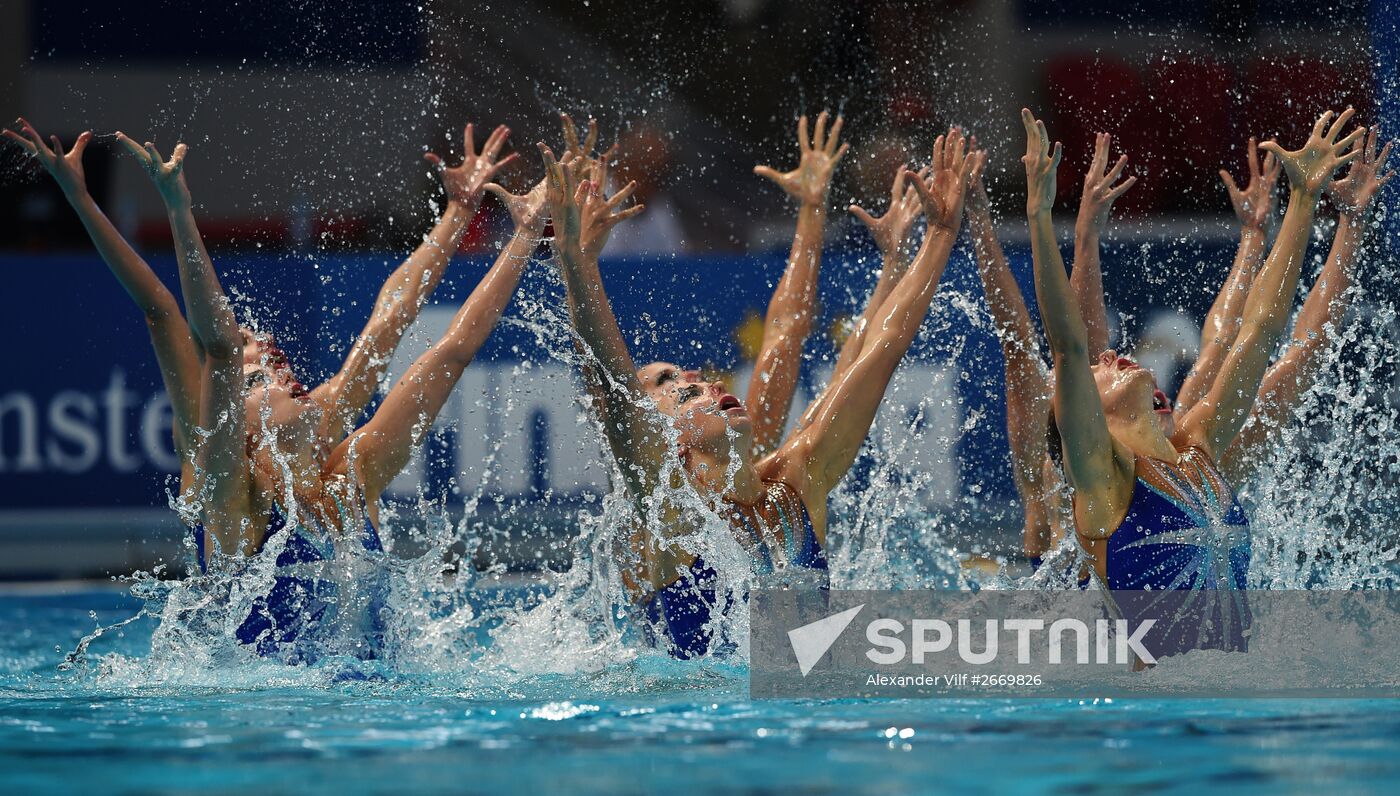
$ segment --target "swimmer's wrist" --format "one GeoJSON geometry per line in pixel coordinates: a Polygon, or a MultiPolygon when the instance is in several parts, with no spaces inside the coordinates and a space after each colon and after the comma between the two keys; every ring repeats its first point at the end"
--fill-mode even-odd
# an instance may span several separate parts
{"type": "Polygon", "coordinates": [[[464,198],[458,197],[449,197],[441,217],[442,220],[451,220],[458,223],[468,223],[475,215],[481,203],[481,196],[476,196],[464,198]]]}
{"type": "Polygon", "coordinates": [[[1289,194],[1289,204],[1302,203],[1312,206],[1316,206],[1320,201],[1322,190],[1321,186],[1316,190],[1311,190],[1305,186],[1300,186],[1290,185],[1289,194]]]}
{"type": "Polygon", "coordinates": [[[171,217],[178,217],[188,213],[192,212],[192,200],[178,197],[163,197],[167,211],[167,215],[171,217]]]}
{"type": "Polygon", "coordinates": [[[1076,237],[1100,237],[1106,224],[1107,219],[1099,220],[1094,212],[1081,209],[1077,219],[1075,227],[1076,237]]]}
{"type": "Polygon", "coordinates": [[[932,224],[930,230],[933,234],[946,235],[955,238],[961,225],[961,215],[953,225],[949,225],[939,221],[932,224]]]}
{"type": "Polygon", "coordinates": [[[973,200],[969,194],[969,198],[965,203],[965,211],[970,224],[975,227],[984,227],[988,229],[994,227],[989,203],[979,199],[973,200]]]}
{"type": "Polygon", "coordinates": [[[596,269],[598,264],[597,258],[586,255],[566,252],[559,252],[559,261],[566,267],[572,270],[585,269],[590,267],[596,269]]]}
{"type": "Polygon", "coordinates": [[[799,222],[806,219],[810,222],[822,222],[826,219],[825,200],[825,196],[820,200],[814,201],[806,199],[802,200],[799,209],[799,222]]]}
{"type": "Polygon", "coordinates": [[[881,264],[882,274],[887,273],[894,275],[902,274],[908,268],[910,261],[904,252],[905,246],[903,241],[889,250],[881,250],[882,259],[881,264]]]}
{"type": "Polygon", "coordinates": [[[66,199],[70,205],[76,208],[80,207],[85,208],[89,206],[96,207],[95,199],[91,195],[85,185],[76,185],[69,187],[64,187],[63,192],[66,199]]]}
{"type": "Polygon", "coordinates": [[[1359,208],[1338,209],[1337,222],[1339,231],[1346,230],[1365,223],[1368,208],[1364,206],[1359,208]]]}
{"type": "Polygon", "coordinates": [[[532,250],[540,244],[543,239],[543,229],[527,228],[516,228],[507,244],[507,248],[524,248],[532,250]]]}
{"type": "Polygon", "coordinates": [[[73,180],[59,179],[55,178],[55,181],[59,186],[66,199],[73,202],[91,198],[90,192],[85,182],[81,180],[73,180]]]}

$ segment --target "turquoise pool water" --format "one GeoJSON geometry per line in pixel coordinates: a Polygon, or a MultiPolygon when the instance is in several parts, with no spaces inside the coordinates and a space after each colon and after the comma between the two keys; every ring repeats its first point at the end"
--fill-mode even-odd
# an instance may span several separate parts
{"type": "MultiPolygon", "coordinates": [[[[344,792],[369,788],[382,792],[533,793],[1101,793],[1318,793],[1391,792],[1400,773],[1400,701],[1318,700],[1238,701],[750,701],[742,666],[685,663],[649,656],[587,675],[545,676],[496,685],[469,677],[389,677],[383,680],[340,681],[331,670],[214,670],[202,683],[123,684],[121,674],[95,666],[61,673],[56,665],[93,626],[130,617],[140,606],[132,598],[112,591],[0,595],[0,793],[344,792]]],[[[141,620],[94,643],[93,654],[117,652],[138,660],[149,647],[152,622],[141,620]]]]}

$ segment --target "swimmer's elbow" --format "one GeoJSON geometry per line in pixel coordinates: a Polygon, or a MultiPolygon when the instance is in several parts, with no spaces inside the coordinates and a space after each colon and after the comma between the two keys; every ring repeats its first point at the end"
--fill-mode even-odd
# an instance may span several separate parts
{"type": "Polygon", "coordinates": [[[1066,340],[1051,340],[1052,364],[1057,371],[1062,371],[1062,366],[1067,363],[1088,362],[1091,356],[1088,344],[1087,335],[1078,335],[1066,340]]]}
{"type": "Polygon", "coordinates": [[[1087,359],[1089,355],[1089,337],[1087,327],[1080,318],[1064,316],[1057,318],[1047,314],[1046,319],[1046,335],[1053,354],[1058,360],[1061,356],[1087,359]]]}
{"type": "Polygon", "coordinates": [[[1286,329],[1289,318],[1289,310],[1271,307],[1267,311],[1247,314],[1242,320],[1235,342],[1235,347],[1266,344],[1271,347],[1282,335],[1286,329]]]}
{"type": "MultiPolygon", "coordinates": [[[[1261,323],[1246,323],[1235,340],[1232,349],[1237,352],[1271,352],[1283,331],[1283,324],[1261,323]]],[[[1267,362],[1268,357],[1266,353],[1263,361],[1267,362]]]]}
{"type": "Polygon", "coordinates": [[[796,314],[784,314],[772,320],[765,331],[765,339],[781,343],[794,343],[800,345],[810,334],[812,327],[812,320],[809,313],[800,313],[796,314]]]}
{"type": "Polygon", "coordinates": [[[241,338],[230,338],[225,335],[216,335],[209,339],[201,341],[208,359],[224,362],[237,362],[241,364],[243,357],[243,346],[241,338]]]}
{"type": "Polygon", "coordinates": [[[230,310],[216,314],[212,323],[203,323],[196,334],[207,356],[216,360],[237,360],[241,363],[243,352],[243,335],[230,310]]]}
{"type": "Polygon", "coordinates": [[[178,306],[173,299],[167,301],[156,299],[142,304],[141,309],[148,327],[158,327],[168,322],[177,320],[183,322],[183,317],[178,306]]]}

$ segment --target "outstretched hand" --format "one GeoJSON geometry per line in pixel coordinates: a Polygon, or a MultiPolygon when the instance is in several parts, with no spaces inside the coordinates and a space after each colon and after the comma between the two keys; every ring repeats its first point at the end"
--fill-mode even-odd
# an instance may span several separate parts
{"type": "MultiPolygon", "coordinates": [[[[921,209],[918,191],[908,183],[908,173],[902,164],[896,172],[891,191],[890,206],[881,217],[875,217],[854,203],[848,208],[869,230],[883,256],[889,258],[900,254],[903,250],[914,222],[921,209]]],[[[921,180],[927,178],[928,170],[927,166],[915,175],[915,179],[921,180]]]]}
{"type": "Polygon", "coordinates": [[[1361,156],[1352,162],[1346,174],[1330,183],[1326,192],[1342,214],[1356,218],[1363,215],[1379,191],[1395,174],[1394,170],[1386,172],[1382,176],[1378,176],[1384,168],[1390,154],[1393,142],[1389,141],[1377,152],[1379,128],[1372,126],[1362,148],[1360,144],[1356,145],[1361,151],[1361,156]]]}
{"type": "Polygon", "coordinates": [[[519,156],[513,153],[498,161],[496,159],[510,134],[509,128],[500,124],[488,138],[479,154],[475,150],[473,125],[468,123],[464,132],[464,160],[458,167],[447,167],[441,157],[432,152],[425,153],[424,157],[436,170],[450,201],[473,205],[479,201],[486,184],[502,169],[519,156]]]}
{"type": "Polygon", "coordinates": [[[1050,211],[1054,203],[1056,192],[1056,173],[1062,157],[1062,148],[1059,142],[1055,143],[1052,152],[1044,123],[1036,119],[1028,109],[1022,108],[1021,117],[1027,138],[1026,153],[1022,158],[1027,173],[1027,215],[1050,211]]]}
{"type": "Polygon", "coordinates": [[[85,175],[82,162],[83,153],[93,135],[90,131],[82,132],[66,154],[57,136],[50,136],[51,147],[46,144],[38,132],[27,120],[19,118],[20,133],[7,129],[3,130],[3,135],[23,147],[27,153],[35,157],[45,169],[55,180],[66,195],[78,195],[86,192],[85,175]]]}
{"type": "Polygon", "coordinates": [[[934,226],[956,233],[960,224],[971,168],[984,158],[969,153],[966,148],[967,142],[959,128],[953,127],[946,136],[939,136],[935,142],[929,176],[924,179],[906,168],[907,177],[919,195],[931,231],[934,226]]]}
{"type": "Polygon", "coordinates": [[[798,142],[801,155],[797,168],[783,174],[768,166],[760,165],[754,168],[754,173],[773,181],[789,195],[803,204],[824,207],[834,169],[849,148],[848,144],[837,144],[844,121],[839,115],[828,132],[827,128],[828,112],[822,111],[818,116],[812,138],[808,139],[808,119],[804,114],[798,121],[798,142]]]}
{"type": "Polygon", "coordinates": [[[595,118],[589,118],[585,140],[580,144],[577,127],[571,117],[566,113],[561,113],[560,118],[565,144],[563,158],[567,162],[576,157],[592,158],[594,149],[598,139],[598,126],[595,118]]]}
{"type": "Polygon", "coordinates": [[[537,238],[542,232],[547,216],[546,212],[548,184],[548,176],[536,184],[527,192],[520,195],[512,194],[497,183],[487,183],[483,188],[498,198],[507,209],[518,232],[537,238]]]}
{"type": "MultiPolygon", "coordinates": [[[[533,237],[540,236],[549,217],[549,192],[550,178],[549,173],[524,194],[513,194],[497,183],[492,182],[484,185],[484,189],[498,198],[506,207],[517,230],[533,237]]],[[[592,154],[598,139],[598,127],[595,119],[590,118],[585,139],[580,142],[576,125],[567,113],[561,113],[560,117],[564,140],[563,161],[561,165],[575,181],[581,180],[585,173],[601,164],[605,167],[617,146],[600,156],[592,154]]],[[[600,184],[606,184],[606,174],[600,184]]]]}
{"type": "Polygon", "coordinates": [[[983,179],[988,153],[984,148],[979,147],[976,135],[969,137],[969,155],[972,160],[972,166],[969,173],[969,186],[967,200],[967,206],[970,214],[990,216],[991,209],[989,195],[983,179]]]}
{"type": "Polygon", "coordinates": [[[1131,176],[1115,185],[1128,161],[1128,156],[1124,153],[1110,169],[1108,163],[1111,136],[1105,132],[1096,135],[1095,151],[1085,179],[1079,214],[1080,220],[1092,223],[1099,231],[1106,225],[1114,202],[1137,182],[1137,176],[1131,176]]]}
{"type": "Polygon", "coordinates": [[[592,161],[590,179],[578,180],[579,169],[587,163],[581,155],[561,164],[547,145],[540,141],[539,146],[544,160],[548,185],[546,193],[554,226],[554,248],[566,264],[597,260],[613,228],[619,223],[640,213],[645,207],[640,204],[624,209],[617,209],[635,192],[636,182],[631,182],[609,198],[605,198],[606,161],[592,161]]]}
{"type": "Polygon", "coordinates": [[[151,141],[141,145],[121,132],[117,132],[117,139],[138,161],[157,188],[169,209],[187,209],[191,203],[191,198],[183,172],[183,165],[187,152],[187,146],[183,143],[177,143],[170,159],[166,161],[151,141]]]}
{"type": "Polygon", "coordinates": [[[1360,126],[1350,134],[1338,140],[1344,126],[1354,114],[1354,109],[1349,108],[1333,119],[1333,111],[1326,111],[1316,122],[1309,138],[1302,148],[1294,151],[1286,151],[1274,140],[1261,143],[1258,147],[1272,153],[1280,160],[1293,189],[1314,198],[1318,197],[1337,169],[1361,155],[1361,149],[1348,150],[1367,130],[1360,126]]]}
{"type": "Polygon", "coordinates": [[[1256,138],[1250,137],[1247,157],[1250,179],[1244,191],[1240,189],[1230,173],[1223,168],[1219,172],[1235,212],[1243,225],[1248,228],[1264,229],[1276,209],[1277,196],[1276,185],[1283,166],[1272,152],[1265,154],[1261,165],[1256,138]]]}

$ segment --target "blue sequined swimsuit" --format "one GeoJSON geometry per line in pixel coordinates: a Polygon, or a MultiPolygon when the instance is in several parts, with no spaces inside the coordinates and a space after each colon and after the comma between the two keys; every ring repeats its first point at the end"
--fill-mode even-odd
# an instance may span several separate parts
{"type": "MultiPolygon", "coordinates": [[[[330,619],[339,597],[339,588],[333,580],[292,573],[301,566],[332,560],[335,554],[332,534],[316,527],[307,528],[300,524],[289,529],[284,513],[274,504],[270,510],[264,545],[278,533],[287,532],[291,534],[279,552],[275,564],[279,573],[274,576],[272,586],[265,595],[258,597],[235,633],[238,641],[255,649],[259,655],[267,657],[290,657],[292,662],[309,662],[315,655],[313,639],[317,630],[330,619]]],[[[356,652],[363,657],[372,657],[383,637],[378,622],[383,595],[376,595],[372,600],[366,646],[356,652]]],[[[384,548],[366,510],[362,507],[363,525],[359,540],[367,552],[382,553],[384,548]]],[[[192,530],[200,572],[207,571],[204,528],[197,524],[192,530]]],[[[340,507],[342,516],[352,518],[352,514],[340,507]]]]}
{"type": "MultiPolygon", "coordinates": [[[[734,524],[745,531],[747,546],[754,554],[756,570],[760,576],[777,574],[794,569],[823,573],[820,580],[824,585],[828,564],[806,508],[796,491],[783,481],[769,482],[763,499],[752,507],[732,504],[734,524]],[[765,541],[764,527],[772,528],[782,535],[782,554],[777,557],[765,541]]],[[[644,605],[646,618],[665,638],[652,640],[665,644],[675,657],[687,660],[710,653],[715,643],[709,626],[712,612],[719,603],[717,572],[702,558],[698,556],[688,570],[672,583],[654,592],[644,605]]],[[[726,612],[734,603],[732,599],[726,602],[726,612]]]]}
{"type": "Polygon", "coordinates": [[[1134,493],[1122,523],[1107,539],[1106,580],[1126,618],[1163,611],[1170,602],[1175,628],[1162,627],[1157,649],[1167,653],[1195,649],[1244,649],[1249,613],[1245,595],[1251,551],[1248,518],[1230,486],[1207,453],[1197,447],[1183,449],[1178,465],[1142,456],[1136,459],[1134,493]]]}

